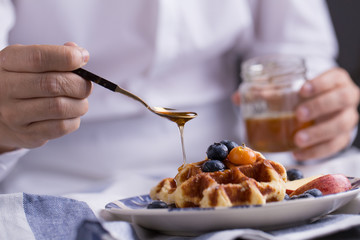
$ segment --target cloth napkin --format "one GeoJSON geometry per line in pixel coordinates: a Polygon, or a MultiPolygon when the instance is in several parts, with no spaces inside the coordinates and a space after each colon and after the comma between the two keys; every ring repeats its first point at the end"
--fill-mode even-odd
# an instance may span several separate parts
{"type": "Polygon", "coordinates": [[[281,240],[288,239],[292,240],[299,239],[311,239],[315,237],[323,236],[360,225],[360,215],[356,214],[336,214],[326,216],[312,223],[285,229],[265,232],[253,229],[239,229],[219,231],[208,233],[194,237],[188,237],[170,236],[145,229],[139,226],[134,226],[128,222],[116,221],[106,221],[99,219],[85,202],[63,197],[19,193],[15,194],[0,195],[0,239],[12,239],[63,240],[85,240],[89,239],[94,240],[174,240],[186,239],[197,240],[216,240],[221,239],[226,240],[230,240],[239,238],[244,239],[258,239],[281,240]]]}

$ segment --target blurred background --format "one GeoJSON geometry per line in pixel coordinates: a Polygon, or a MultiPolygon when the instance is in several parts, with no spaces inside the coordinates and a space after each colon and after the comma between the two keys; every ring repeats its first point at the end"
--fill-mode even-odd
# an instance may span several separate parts
{"type": "MultiPolygon", "coordinates": [[[[349,72],[353,80],[360,86],[360,29],[357,27],[360,22],[360,0],[327,0],[330,12],[335,29],[339,44],[339,55],[337,60],[339,65],[345,69],[349,72]]],[[[360,132],[356,138],[354,144],[355,146],[360,147],[360,132]]],[[[358,107],[358,112],[360,109],[358,107]]]]}

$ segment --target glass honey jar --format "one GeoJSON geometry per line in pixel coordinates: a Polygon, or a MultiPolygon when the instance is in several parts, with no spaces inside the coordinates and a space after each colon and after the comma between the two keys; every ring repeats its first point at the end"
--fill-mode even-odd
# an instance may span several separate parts
{"type": "Polygon", "coordinates": [[[296,56],[280,55],[273,55],[254,58],[246,61],[242,64],[241,69],[242,82],[239,88],[241,100],[240,108],[245,132],[245,143],[255,150],[262,152],[284,152],[296,149],[294,142],[294,136],[297,130],[311,126],[312,122],[301,123],[297,121],[295,114],[295,109],[301,101],[298,92],[306,80],[306,70],[305,61],[301,58],[296,56]]]}

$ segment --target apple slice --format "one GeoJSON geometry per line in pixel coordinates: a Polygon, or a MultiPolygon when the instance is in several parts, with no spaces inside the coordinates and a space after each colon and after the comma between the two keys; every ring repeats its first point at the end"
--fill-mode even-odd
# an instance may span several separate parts
{"type": "Polygon", "coordinates": [[[327,195],[332,194],[343,192],[351,189],[351,184],[348,178],[345,176],[341,174],[328,174],[316,178],[311,181],[306,183],[298,188],[290,194],[290,198],[292,196],[301,194],[308,190],[315,188],[321,191],[323,195],[327,195]]]}
{"type": "Polygon", "coordinates": [[[309,177],[296,180],[291,181],[287,181],[286,184],[286,193],[289,195],[297,189],[303,185],[307,184],[307,183],[312,181],[313,180],[322,176],[325,176],[322,174],[320,175],[316,175],[309,177]]]}

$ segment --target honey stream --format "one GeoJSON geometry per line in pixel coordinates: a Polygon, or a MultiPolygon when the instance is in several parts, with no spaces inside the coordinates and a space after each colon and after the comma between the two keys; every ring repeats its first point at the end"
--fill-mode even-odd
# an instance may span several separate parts
{"type": "Polygon", "coordinates": [[[182,150],[183,158],[183,166],[185,166],[187,161],[185,148],[184,139],[184,127],[185,123],[194,118],[198,115],[194,112],[185,112],[167,111],[166,109],[158,108],[156,110],[158,115],[159,115],[171,121],[176,123],[179,129],[181,141],[182,150]]]}

